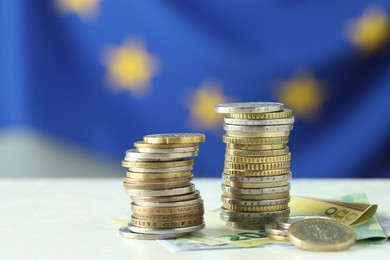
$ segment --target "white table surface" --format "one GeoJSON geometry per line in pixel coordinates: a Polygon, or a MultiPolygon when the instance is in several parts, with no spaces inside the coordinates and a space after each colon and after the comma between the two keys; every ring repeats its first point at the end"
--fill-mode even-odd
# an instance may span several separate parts
{"type": "MultiPolygon", "coordinates": [[[[46,179],[9,179],[0,179],[0,259],[161,259],[208,259],[232,259],[236,260],[242,257],[246,259],[330,259],[376,259],[383,258],[387,259],[390,255],[390,242],[357,244],[350,249],[342,252],[322,253],[310,252],[294,248],[275,250],[263,248],[196,251],[172,253],[155,241],[128,240],[121,238],[118,234],[118,229],[111,219],[114,217],[125,218],[130,216],[129,199],[124,193],[122,185],[122,179],[116,178],[82,179],[73,178],[69,179],[56,178],[46,179]]],[[[291,194],[325,198],[329,198],[350,193],[365,192],[371,202],[379,205],[378,212],[390,215],[390,180],[377,179],[331,180],[316,179],[312,180],[293,179],[291,194]]],[[[212,210],[220,207],[220,179],[195,179],[194,183],[205,201],[206,210],[212,210]]]]}

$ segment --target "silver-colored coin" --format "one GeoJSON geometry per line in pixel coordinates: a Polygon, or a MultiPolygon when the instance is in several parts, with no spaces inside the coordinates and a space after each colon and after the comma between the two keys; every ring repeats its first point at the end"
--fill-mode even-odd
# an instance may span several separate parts
{"type": "Polygon", "coordinates": [[[270,206],[277,205],[286,204],[290,201],[290,197],[283,198],[283,199],[263,200],[245,200],[235,199],[224,197],[223,194],[221,197],[221,201],[224,203],[232,205],[249,206],[270,206]]]}
{"type": "Polygon", "coordinates": [[[164,196],[173,196],[185,194],[194,192],[195,188],[194,184],[190,183],[190,185],[186,187],[180,188],[169,189],[161,190],[134,190],[126,189],[125,192],[128,196],[159,196],[157,197],[164,196]]]}
{"type": "Polygon", "coordinates": [[[222,175],[222,179],[223,181],[240,182],[246,183],[259,182],[273,182],[286,181],[291,179],[292,175],[291,171],[290,173],[282,175],[271,176],[257,177],[234,176],[223,174],[222,175]]]}
{"type": "Polygon", "coordinates": [[[139,240],[151,240],[166,239],[175,238],[188,235],[190,233],[184,233],[164,234],[147,234],[137,233],[130,231],[128,226],[124,226],[119,229],[119,233],[123,238],[139,240]]]}
{"type": "Polygon", "coordinates": [[[336,220],[334,219],[326,216],[314,215],[301,215],[299,216],[290,216],[289,220],[285,222],[282,222],[280,221],[277,223],[279,228],[285,229],[287,230],[290,226],[291,224],[302,220],[309,219],[319,219],[336,220]]]}
{"type": "Polygon", "coordinates": [[[168,168],[147,168],[129,167],[128,170],[129,172],[146,173],[153,173],[170,172],[174,172],[189,171],[193,169],[193,166],[190,165],[188,166],[170,167],[168,168]]]}
{"type": "Polygon", "coordinates": [[[282,119],[276,119],[258,120],[240,119],[226,118],[225,116],[224,121],[227,124],[233,125],[250,126],[263,126],[280,125],[293,124],[295,119],[293,117],[282,119]]]}
{"type": "Polygon", "coordinates": [[[198,146],[191,146],[187,147],[169,148],[146,148],[140,147],[136,148],[137,151],[141,153],[183,153],[194,152],[198,152],[199,149],[198,146]]]}
{"type": "Polygon", "coordinates": [[[181,195],[175,196],[157,197],[149,196],[151,197],[143,196],[131,196],[130,198],[135,201],[141,201],[158,202],[162,203],[163,202],[175,202],[189,200],[196,199],[200,197],[200,192],[197,190],[196,190],[192,193],[181,195]]]}
{"type": "MultiPolygon", "coordinates": [[[[131,162],[157,162],[162,161],[160,162],[167,161],[173,161],[173,160],[168,158],[169,159],[155,159],[139,158],[134,158],[126,156],[124,157],[124,161],[131,162]]],[[[180,158],[178,159],[175,160],[176,161],[180,161],[184,159],[180,158]]]]}
{"type": "Polygon", "coordinates": [[[138,233],[149,234],[160,234],[158,235],[165,234],[172,234],[189,233],[201,230],[202,229],[205,227],[205,223],[204,222],[200,225],[195,226],[180,228],[165,229],[147,228],[137,227],[133,226],[129,223],[128,227],[130,231],[138,233]]]}
{"type": "Polygon", "coordinates": [[[156,207],[175,207],[192,205],[201,203],[202,202],[203,202],[202,198],[196,198],[198,199],[184,201],[174,202],[157,202],[139,201],[135,201],[133,202],[134,204],[139,206],[156,207]]]}
{"type": "Polygon", "coordinates": [[[240,188],[230,187],[223,184],[221,185],[222,187],[222,191],[225,192],[236,194],[250,194],[254,195],[261,194],[269,194],[285,192],[290,190],[290,182],[288,185],[284,186],[277,187],[271,188],[258,188],[254,189],[244,188],[240,188]]]}
{"type": "Polygon", "coordinates": [[[283,236],[287,237],[288,233],[287,230],[279,228],[277,222],[271,222],[265,225],[265,231],[269,234],[275,235],[278,236],[283,236]]]}
{"type": "Polygon", "coordinates": [[[126,151],[125,161],[128,158],[146,159],[160,161],[173,160],[185,158],[193,157],[197,156],[197,152],[193,152],[173,153],[144,153],[140,152],[136,149],[131,149],[126,151]]]}
{"type": "Polygon", "coordinates": [[[248,132],[250,133],[255,132],[259,133],[272,132],[283,132],[290,131],[294,128],[292,124],[281,125],[265,126],[251,126],[233,125],[224,123],[222,128],[226,131],[233,132],[248,132]]]}
{"type": "Polygon", "coordinates": [[[228,210],[221,207],[220,212],[221,215],[225,217],[237,218],[248,219],[255,219],[268,218],[281,217],[288,216],[290,212],[289,208],[284,210],[271,212],[244,212],[228,210]]]}
{"type": "Polygon", "coordinates": [[[236,222],[229,221],[225,221],[226,226],[230,228],[238,229],[251,230],[264,230],[266,223],[251,223],[253,224],[248,223],[236,222]]]}
{"type": "Polygon", "coordinates": [[[214,106],[214,111],[218,113],[225,113],[223,114],[232,113],[261,113],[274,112],[281,111],[284,109],[284,105],[282,103],[272,102],[245,102],[241,103],[234,103],[218,104],[214,106]]]}

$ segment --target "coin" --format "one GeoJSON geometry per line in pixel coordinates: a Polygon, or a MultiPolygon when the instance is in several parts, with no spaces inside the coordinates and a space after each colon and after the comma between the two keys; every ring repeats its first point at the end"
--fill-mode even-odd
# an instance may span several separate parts
{"type": "Polygon", "coordinates": [[[128,161],[127,158],[131,158],[155,160],[157,161],[160,160],[175,160],[185,158],[193,157],[197,156],[197,152],[192,152],[164,153],[146,153],[140,152],[136,149],[131,149],[126,151],[125,161],[128,161]]]}
{"type": "Polygon", "coordinates": [[[204,210],[204,207],[203,202],[196,204],[186,206],[166,207],[151,207],[137,206],[134,202],[131,204],[131,208],[134,213],[140,213],[156,215],[175,214],[192,213],[202,211],[204,210]]]}
{"type": "Polygon", "coordinates": [[[200,197],[200,192],[197,190],[196,190],[192,193],[182,195],[174,196],[162,196],[158,197],[150,196],[131,196],[130,198],[133,200],[141,201],[158,202],[162,202],[160,203],[167,202],[173,202],[189,200],[196,199],[200,197]]]}
{"type": "Polygon", "coordinates": [[[187,235],[191,233],[177,233],[157,234],[147,234],[137,233],[130,231],[128,226],[124,226],[119,229],[119,233],[123,238],[139,240],[153,240],[164,239],[175,238],[187,235]]]}
{"type": "Polygon", "coordinates": [[[236,149],[257,150],[280,149],[286,148],[286,144],[288,140],[288,136],[270,137],[265,138],[251,137],[237,137],[226,135],[223,136],[223,142],[227,143],[227,148],[232,149],[236,149]]]}
{"type": "Polygon", "coordinates": [[[242,212],[229,210],[225,209],[222,207],[220,210],[221,215],[226,216],[240,218],[269,218],[274,217],[285,216],[289,214],[290,213],[290,209],[288,208],[284,210],[271,212],[242,212]]]}
{"type": "Polygon", "coordinates": [[[190,183],[189,181],[185,181],[181,182],[177,182],[159,183],[129,183],[125,182],[123,183],[123,187],[127,190],[151,190],[149,191],[156,190],[162,190],[173,189],[178,188],[187,187],[191,184],[190,183]]]}
{"type": "Polygon", "coordinates": [[[201,217],[193,218],[193,219],[171,220],[163,220],[159,221],[153,220],[143,220],[132,217],[131,218],[131,222],[132,226],[137,227],[155,228],[164,229],[180,228],[196,226],[202,224],[203,222],[203,216],[201,217]]]}
{"type": "Polygon", "coordinates": [[[192,133],[174,133],[172,134],[160,134],[148,135],[144,136],[144,141],[145,143],[158,144],[162,144],[181,143],[197,143],[204,142],[205,140],[205,136],[204,134],[192,133]]]}
{"type": "Polygon", "coordinates": [[[247,200],[261,200],[280,199],[285,198],[289,196],[289,191],[277,193],[269,194],[255,194],[257,195],[249,194],[237,194],[224,191],[223,192],[223,196],[231,198],[247,200]]]}
{"type": "Polygon", "coordinates": [[[202,198],[198,198],[196,199],[183,201],[175,202],[157,202],[139,201],[135,201],[134,204],[138,206],[153,207],[170,207],[187,206],[201,203],[203,202],[202,198]]]}
{"type": "Polygon", "coordinates": [[[258,113],[231,113],[226,116],[228,118],[247,119],[260,120],[271,119],[288,118],[292,116],[292,110],[288,109],[284,109],[283,111],[278,112],[258,113]]]}
{"type": "Polygon", "coordinates": [[[271,222],[265,225],[265,230],[267,234],[271,234],[277,236],[282,236],[287,237],[288,233],[286,229],[282,229],[278,227],[278,223],[276,222],[271,222]]]}
{"type": "Polygon", "coordinates": [[[128,171],[130,172],[141,173],[152,173],[150,174],[157,173],[169,173],[176,172],[191,171],[193,168],[192,164],[188,166],[171,167],[157,168],[152,168],[134,167],[128,167],[128,171]]]}
{"type": "Polygon", "coordinates": [[[218,104],[214,106],[214,111],[218,113],[226,113],[224,114],[233,113],[265,113],[270,112],[281,111],[284,109],[284,105],[282,103],[272,102],[245,102],[241,103],[236,103],[218,104]]]}
{"type": "Polygon", "coordinates": [[[224,181],[237,182],[247,182],[251,183],[252,182],[256,183],[263,182],[271,182],[286,181],[290,180],[292,175],[290,171],[290,173],[281,175],[272,176],[256,177],[236,176],[232,176],[223,174],[222,176],[222,180],[224,181]]]}
{"type": "Polygon", "coordinates": [[[165,179],[178,178],[187,177],[191,176],[191,171],[177,172],[173,172],[155,173],[140,173],[132,172],[128,171],[126,175],[129,178],[137,180],[158,180],[165,179]]]}
{"type": "Polygon", "coordinates": [[[203,217],[204,213],[205,212],[201,210],[194,213],[175,214],[159,215],[146,214],[142,213],[137,213],[133,212],[133,217],[139,219],[147,220],[164,221],[166,220],[171,221],[186,219],[200,218],[203,217]]]}
{"type": "Polygon", "coordinates": [[[126,183],[135,184],[164,184],[182,182],[188,182],[192,180],[193,179],[193,175],[189,175],[191,176],[187,176],[179,178],[173,178],[155,179],[139,179],[127,178],[129,177],[124,178],[124,182],[126,183]]]}
{"type": "Polygon", "coordinates": [[[281,138],[282,137],[288,137],[290,133],[289,131],[279,131],[271,132],[273,131],[262,132],[258,132],[254,131],[250,132],[238,131],[239,130],[235,131],[231,130],[233,131],[226,131],[226,135],[231,137],[250,138],[269,138],[273,137],[273,138],[277,137],[281,138]]]}
{"type": "MultiPolygon", "coordinates": [[[[293,128],[292,124],[281,125],[265,126],[253,126],[233,125],[224,123],[222,128],[226,131],[237,132],[250,132],[250,133],[254,132],[259,133],[278,132],[283,132],[292,130],[293,128]]],[[[228,133],[228,135],[232,135],[230,134],[228,133]]]]}
{"type": "Polygon", "coordinates": [[[251,150],[232,148],[232,149],[227,146],[226,153],[226,155],[235,156],[251,157],[270,156],[277,156],[289,154],[289,150],[288,147],[282,149],[262,150],[251,150]]]}
{"type": "Polygon", "coordinates": [[[290,242],[289,238],[285,236],[281,236],[270,234],[268,232],[267,236],[269,239],[280,242],[290,242]]]}
{"type": "Polygon", "coordinates": [[[273,163],[256,164],[254,163],[238,163],[230,162],[225,160],[224,166],[228,169],[243,170],[271,170],[283,168],[289,168],[290,166],[290,161],[281,162],[273,163]]]}
{"type": "Polygon", "coordinates": [[[176,161],[162,162],[134,162],[122,161],[122,165],[123,167],[134,168],[146,168],[150,169],[161,168],[182,167],[180,166],[192,166],[194,163],[193,159],[189,160],[176,161]]]}
{"type": "Polygon", "coordinates": [[[221,197],[221,201],[225,204],[237,205],[244,206],[268,206],[275,205],[286,204],[290,201],[290,197],[282,198],[284,199],[265,200],[242,200],[229,198],[222,196],[221,197]]]}
{"type": "Polygon", "coordinates": [[[246,212],[270,212],[283,210],[288,208],[288,204],[273,205],[267,206],[248,206],[236,205],[224,203],[222,203],[222,207],[229,210],[239,211],[246,212]]]}
{"type": "Polygon", "coordinates": [[[260,223],[262,222],[250,224],[246,223],[239,222],[225,221],[226,226],[230,228],[238,229],[251,230],[260,230],[264,229],[265,223],[260,223]]]}
{"type": "Polygon", "coordinates": [[[272,194],[277,193],[286,192],[290,190],[290,184],[284,186],[272,188],[262,188],[252,189],[236,188],[227,186],[223,184],[221,185],[223,193],[224,192],[227,192],[237,194],[259,195],[260,194],[272,194]]]}
{"type": "Polygon", "coordinates": [[[186,194],[191,193],[195,191],[195,187],[192,183],[187,187],[170,189],[162,190],[139,190],[127,189],[126,188],[125,193],[130,196],[172,196],[186,194]]]}
{"type": "Polygon", "coordinates": [[[276,187],[285,186],[288,184],[288,181],[270,182],[233,182],[225,180],[222,182],[227,186],[238,188],[272,188],[276,187]]]}
{"type": "Polygon", "coordinates": [[[337,251],[344,250],[352,246],[355,242],[355,233],[352,228],[336,221],[321,219],[305,219],[291,224],[288,231],[288,237],[291,242],[298,247],[312,251],[337,251]]]}
{"type": "Polygon", "coordinates": [[[162,144],[158,144],[146,143],[142,141],[138,141],[140,142],[135,142],[134,145],[137,148],[142,148],[161,149],[165,149],[184,148],[189,148],[191,147],[197,150],[198,150],[198,147],[199,143],[178,143],[162,144]]]}
{"type": "Polygon", "coordinates": [[[335,220],[335,219],[325,216],[307,215],[303,215],[299,216],[290,216],[289,221],[285,222],[279,222],[277,223],[279,228],[285,229],[289,229],[289,228],[291,224],[301,220],[314,218],[319,219],[335,220]]]}
{"type": "Polygon", "coordinates": [[[225,161],[236,163],[246,163],[250,164],[252,163],[261,164],[276,163],[290,161],[291,159],[291,153],[289,153],[285,155],[273,156],[261,156],[257,157],[253,156],[252,157],[238,156],[226,154],[225,157],[225,161]]]}
{"type": "Polygon", "coordinates": [[[231,169],[225,168],[224,170],[224,174],[232,176],[240,176],[251,177],[255,177],[260,176],[258,177],[272,176],[281,175],[285,174],[290,173],[290,169],[287,167],[288,168],[283,168],[268,170],[248,170],[242,169],[244,170],[236,169],[231,169]]]}
{"type": "Polygon", "coordinates": [[[256,125],[268,126],[273,125],[282,125],[293,124],[294,122],[294,117],[279,119],[256,120],[246,119],[242,119],[226,118],[225,116],[224,121],[224,123],[232,125],[240,125],[244,126],[251,125],[255,126],[256,125]]]}
{"type": "Polygon", "coordinates": [[[141,153],[182,153],[186,153],[191,152],[195,153],[199,151],[198,146],[187,146],[189,147],[170,148],[144,148],[142,147],[136,148],[137,151],[141,153]]]}
{"type": "Polygon", "coordinates": [[[172,234],[189,233],[201,230],[202,229],[205,227],[205,223],[203,222],[202,224],[195,226],[180,228],[163,229],[153,228],[149,228],[135,227],[129,224],[129,230],[133,232],[148,234],[172,234]]]}

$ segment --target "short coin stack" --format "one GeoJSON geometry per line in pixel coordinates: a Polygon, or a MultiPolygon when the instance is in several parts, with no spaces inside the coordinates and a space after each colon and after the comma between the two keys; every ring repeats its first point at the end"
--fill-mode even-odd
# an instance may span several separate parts
{"type": "Polygon", "coordinates": [[[241,103],[218,104],[214,108],[216,112],[225,114],[224,123],[225,134],[222,139],[226,144],[225,165],[223,174],[221,219],[230,227],[244,229],[264,229],[266,224],[278,220],[286,222],[289,218],[290,211],[288,205],[290,198],[289,194],[290,188],[289,180],[291,179],[290,165],[291,155],[287,146],[289,133],[293,128],[294,118],[290,109],[284,109],[284,104],[271,102],[249,102],[241,103]]]}
{"type": "Polygon", "coordinates": [[[122,166],[128,169],[126,177],[123,184],[127,195],[133,200],[131,207],[132,212],[131,221],[128,226],[120,228],[120,233],[123,237],[135,239],[159,239],[179,237],[201,229],[205,226],[203,221],[204,207],[202,198],[191,182],[193,176],[191,172],[194,162],[191,158],[197,156],[199,143],[205,141],[205,136],[201,134],[158,134],[144,136],[144,141],[134,143],[136,149],[127,150],[122,166]]]}

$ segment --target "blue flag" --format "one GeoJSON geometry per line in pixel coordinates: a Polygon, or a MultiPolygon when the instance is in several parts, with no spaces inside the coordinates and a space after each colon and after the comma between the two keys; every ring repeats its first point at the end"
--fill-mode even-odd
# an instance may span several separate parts
{"type": "Polygon", "coordinates": [[[216,103],[256,101],[278,101],[293,110],[296,120],[289,144],[292,155],[293,177],[390,177],[390,1],[299,1],[275,0],[231,2],[198,0],[194,1],[66,0],[36,1],[4,0],[0,4],[0,127],[28,127],[117,159],[119,165],[125,151],[146,134],[180,132],[200,132],[206,134],[206,142],[201,144],[199,154],[195,161],[195,175],[205,177],[220,177],[223,167],[225,145],[222,141],[223,117],[212,110],[216,103]]]}

